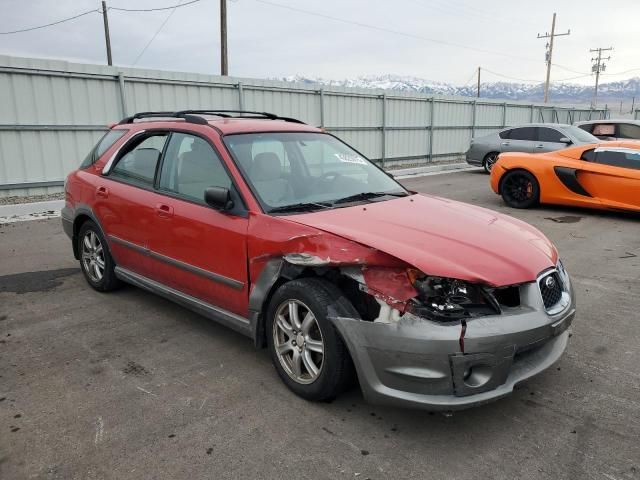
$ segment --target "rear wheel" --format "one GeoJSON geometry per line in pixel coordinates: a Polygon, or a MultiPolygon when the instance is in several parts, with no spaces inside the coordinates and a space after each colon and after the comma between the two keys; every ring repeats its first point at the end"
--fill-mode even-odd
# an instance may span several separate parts
{"type": "Polygon", "coordinates": [[[107,246],[106,241],[100,230],[93,221],[86,221],[81,227],[77,237],[81,268],[88,283],[95,289],[102,292],[112,291],[121,284],[116,277],[114,272],[115,264],[111,256],[107,246]]]}
{"type": "Polygon", "coordinates": [[[269,350],[275,367],[282,380],[294,393],[308,400],[323,401],[332,399],[349,385],[353,376],[353,367],[347,348],[328,316],[336,316],[358,318],[358,313],[351,304],[333,284],[322,279],[308,278],[293,280],[281,286],[274,295],[270,303],[267,314],[267,338],[269,350]]]}
{"type": "Polygon", "coordinates": [[[490,152],[484,157],[483,162],[483,166],[486,172],[490,173],[494,165],[497,161],[499,153],[497,152],[490,152]]]}
{"type": "Polygon", "coordinates": [[[511,207],[520,209],[529,208],[538,204],[539,200],[540,190],[539,184],[536,178],[529,172],[522,170],[516,170],[505,173],[501,186],[501,194],[505,203],[511,207]]]}

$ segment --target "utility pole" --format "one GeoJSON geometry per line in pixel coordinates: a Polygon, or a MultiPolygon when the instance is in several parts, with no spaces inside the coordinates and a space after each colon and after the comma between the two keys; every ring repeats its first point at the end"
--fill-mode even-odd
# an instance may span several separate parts
{"type": "Polygon", "coordinates": [[[481,67],[478,67],[477,80],[477,98],[481,97],[480,96],[481,77],[481,67]]]}
{"type": "Polygon", "coordinates": [[[545,84],[544,97],[544,102],[547,103],[548,99],[550,80],[550,74],[552,62],[552,58],[554,42],[554,37],[561,36],[570,35],[570,29],[566,33],[556,34],[555,32],[556,14],[554,11],[552,22],[551,33],[546,32],[545,35],[538,34],[537,38],[548,38],[550,39],[546,46],[547,48],[545,58],[547,65],[546,80],[545,84]]]}
{"type": "Polygon", "coordinates": [[[104,26],[105,37],[107,56],[108,65],[111,66],[112,64],[112,57],[110,37],[106,1],[102,0],[102,10],[104,26]]]}
{"type": "Polygon", "coordinates": [[[610,60],[610,56],[606,58],[602,58],[602,52],[607,51],[613,50],[613,46],[608,48],[604,48],[590,49],[590,53],[597,52],[597,57],[592,57],[591,61],[595,63],[592,66],[592,72],[596,74],[596,75],[593,104],[594,108],[597,108],[597,100],[599,84],[599,77],[601,72],[605,71],[606,67],[605,60],[610,60]]]}
{"type": "Polygon", "coordinates": [[[228,76],[228,64],[227,41],[227,15],[226,0],[220,0],[220,20],[221,42],[221,76],[228,76]]]}

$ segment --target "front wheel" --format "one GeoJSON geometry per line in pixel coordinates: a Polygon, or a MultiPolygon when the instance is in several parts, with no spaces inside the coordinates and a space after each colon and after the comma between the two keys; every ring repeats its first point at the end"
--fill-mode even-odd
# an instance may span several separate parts
{"type": "Polygon", "coordinates": [[[540,190],[539,184],[535,176],[528,172],[523,170],[515,170],[506,173],[503,177],[500,191],[503,199],[508,206],[515,208],[523,209],[533,207],[539,202],[540,190]]]}
{"type": "Polygon", "coordinates": [[[306,278],[293,280],[281,286],[272,297],[267,314],[267,342],[274,366],[284,383],[296,394],[306,399],[316,401],[324,401],[332,399],[349,385],[353,376],[353,366],[346,346],[328,317],[333,316],[359,318],[358,313],[351,304],[333,284],[325,280],[316,278],[306,278]]]}

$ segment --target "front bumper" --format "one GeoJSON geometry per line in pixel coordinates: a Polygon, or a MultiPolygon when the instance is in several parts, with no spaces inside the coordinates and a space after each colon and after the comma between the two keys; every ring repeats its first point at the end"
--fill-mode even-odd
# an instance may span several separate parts
{"type": "Polygon", "coordinates": [[[512,392],[515,385],[545,370],[558,361],[567,347],[569,335],[568,329],[575,315],[575,297],[569,281],[567,287],[567,301],[560,312],[550,314],[545,310],[537,282],[521,285],[521,307],[504,309],[501,315],[479,317],[467,321],[463,353],[460,340],[462,329],[460,325],[443,325],[406,313],[398,323],[384,324],[346,318],[331,318],[350,350],[364,396],[370,403],[435,410],[455,410],[480,405],[508,395],[512,392]]]}

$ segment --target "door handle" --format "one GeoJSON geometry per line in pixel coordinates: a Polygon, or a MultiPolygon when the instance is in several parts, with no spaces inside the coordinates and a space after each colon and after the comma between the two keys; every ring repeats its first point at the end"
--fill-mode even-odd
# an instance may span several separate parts
{"type": "Polygon", "coordinates": [[[509,146],[510,144],[510,142],[502,142],[501,145],[504,146],[509,146]]]}
{"type": "Polygon", "coordinates": [[[103,186],[99,186],[96,190],[96,196],[106,198],[108,198],[109,194],[109,192],[107,188],[103,186]]]}
{"type": "Polygon", "coordinates": [[[544,145],[537,145],[533,148],[539,149],[543,149],[544,147],[544,145]]]}
{"type": "Polygon", "coordinates": [[[156,205],[156,212],[159,217],[164,218],[169,218],[173,216],[174,211],[173,207],[172,207],[168,205],[160,203],[156,205]]]}

